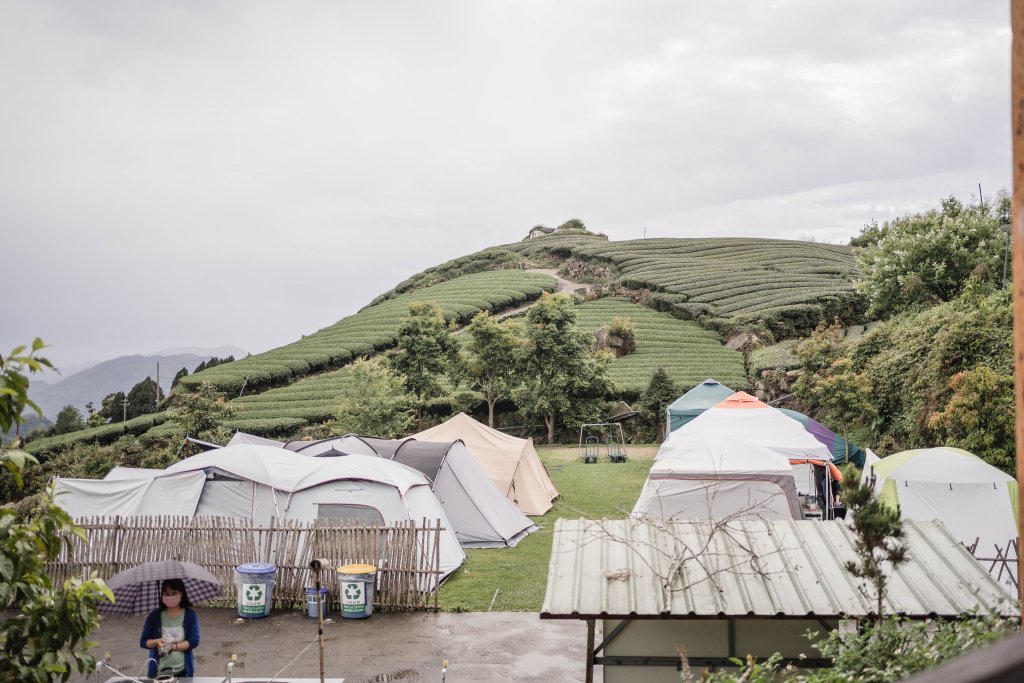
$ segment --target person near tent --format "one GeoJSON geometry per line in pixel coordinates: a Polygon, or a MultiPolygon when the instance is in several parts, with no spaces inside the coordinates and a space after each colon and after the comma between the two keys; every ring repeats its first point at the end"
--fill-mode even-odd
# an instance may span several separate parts
{"type": "Polygon", "coordinates": [[[845,519],[846,509],[841,500],[842,478],[835,476],[834,465],[828,463],[831,467],[821,464],[813,464],[815,482],[816,498],[824,519],[845,519]],[[826,480],[826,471],[829,475],[826,480]]]}
{"type": "Polygon", "coordinates": [[[194,649],[199,645],[200,633],[198,617],[189,600],[184,582],[180,579],[167,579],[162,582],[159,607],[150,612],[145,620],[140,640],[140,647],[149,650],[150,656],[148,674],[150,678],[166,675],[194,677],[194,649]]]}

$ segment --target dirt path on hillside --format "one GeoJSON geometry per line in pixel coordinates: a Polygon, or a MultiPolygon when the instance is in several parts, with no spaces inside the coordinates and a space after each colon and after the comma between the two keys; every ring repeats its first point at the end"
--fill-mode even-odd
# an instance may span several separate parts
{"type": "MultiPolygon", "coordinates": [[[[572,294],[577,293],[582,294],[590,292],[595,285],[590,284],[573,282],[564,278],[559,275],[557,269],[529,269],[525,272],[531,272],[545,274],[555,279],[557,284],[557,292],[572,294]]],[[[494,315],[498,319],[502,319],[514,316],[530,308],[533,304],[531,303],[494,315]]]]}

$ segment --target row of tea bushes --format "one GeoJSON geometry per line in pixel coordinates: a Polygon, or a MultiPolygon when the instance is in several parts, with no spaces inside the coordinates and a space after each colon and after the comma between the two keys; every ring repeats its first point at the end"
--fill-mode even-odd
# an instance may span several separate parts
{"type": "Polygon", "coordinates": [[[536,299],[542,292],[555,290],[555,281],[548,275],[512,270],[504,270],[467,275],[420,290],[410,292],[365,309],[330,326],[285,346],[211,368],[182,379],[181,384],[186,391],[205,381],[210,382],[220,391],[236,396],[244,392],[258,392],[270,387],[289,383],[301,377],[339,367],[362,355],[367,355],[391,346],[395,343],[399,324],[408,314],[408,304],[415,301],[429,301],[437,303],[447,319],[465,323],[480,311],[502,310],[536,299]]]}
{"type": "Polygon", "coordinates": [[[607,297],[582,304],[578,308],[578,325],[586,329],[595,330],[610,323],[614,317],[629,318],[634,322],[636,337],[636,352],[614,360],[610,364],[609,373],[619,390],[629,396],[636,396],[646,388],[654,372],[660,367],[685,391],[711,376],[731,387],[742,388],[747,386],[742,354],[724,346],[716,334],[690,321],[680,320],[666,313],[657,312],[621,297],[607,297]]]}

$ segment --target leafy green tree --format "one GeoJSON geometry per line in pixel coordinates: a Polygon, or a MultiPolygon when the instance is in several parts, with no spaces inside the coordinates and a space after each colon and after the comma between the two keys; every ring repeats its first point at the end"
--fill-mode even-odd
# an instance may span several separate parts
{"type": "Polygon", "coordinates": [[[562,416],[568,422],[577,420],[586,421],[599,414],[601,401],[613,388],[607,374],[608,353],[591,354],[592,334],[576,327],[576,313],[572,299],[564,294],[550,295],[546,293],[528,310],[523,365],[523,381],[514,392],[515,401],[528,417],[542,417],[547,428],[548,443],[554,443],[556,425],[562,416]]]}
{"type": "Polygon", "coordinates": [[[124,421],[126,412],[125,404],[126,396],[124,392],[119,391],[107,395],[102,399],[100,410],[96,413],[103,418],[105,422],[112,423],[116,423],[124,421]]]}
{"type": "Polygon", "coordinates": [[[379,358],[360,358],[352,365],[350,378],[337,410],[336,417],[342,431],[388,438],[404,436],[412,422],[413,410],[412,402],[406,392],[405,378],[390,368],[379,358]]]}
{"type": "Polygon", "coordinates": [[[174,375],[171,386],[172,389],[177,386],[177,385],[182,378],[188,376],[189,373],[187,367],[183,367],[174,375]]]}
{"type": "Polygon", "coordinates": [[[86,403],[86,413],[85,420],[87,428],[97,427],[106,423],[106,419],[94,408],[94,403],[90,401],[86,403]]]}
{"type": "Polygon", "coordinates": [[[28,396],[29,379],[25,373],[40,373],[46,368],[54,369],[52,363],[47,359],[36,355],[46,346],[40,338],[36,338],[31,345],[31,350],[26,354],[27,345],[18,346],[9,353],[7,357],[0,356],[0,434],[6,433],[14,426],[16,440],[20,435],[20,427],[25,421],[22,414],[27,409],[33,410],[37,415],[42,416],[42,411],[28,396]]]}
{"type": "Polygon", "coordinates": [[[57,415],[53,431],[54,435],[59,435],[81,430],[85,428],[85,421],[81,412],[75,407],[71,405],[65,405],[57,415]]]}
{"type": "Polygon", "coordinates": [[[401,321],[398,331],[397,353],[393,362],[395,370],[404,376],[407,390],[415,398],[415,414],[418,426],[422,429],[423,408],[429,400],[440,395],[444,388],[444,380],[455,363],[458,347],[450,334],[451,328],[445,321],[440,308],[436,303],[414,302],[408,305],[409,315],[401,321]]]}
{"type": "Polygon", "coordinates": [[[914,307],[948,301],[957,296],[972,273],[993,280],[1001,276],[1006,237],[1002,230],[998,206],[988,205],[965,206],[951,196],[942,202],[942,209],[897,219],[871,232],[873,240],[877,234],[877,242],[855,250],[858,265],[865,278],[857,285],[870,299],[874,316],[885,316],[914,307]]]}
{"type": "Polygon", "coordinates": [[[177,408],[172,419],[181,427],[187,436],[202,439],[209,439],[217,433],[225,419],[229,417],[234,411],[226,402],[225,396],[217,391],[211,383],[204,381],[192,391],[177,394],[177,408]]]}
{"type": "Polygon", "coordinates": [[[1014,380],[1012,376],[1000,374],[987,367],[977,367],[957,374],[950,379],[949,385],[952,395],[943,410],[933,412],[929,418],[929,427],[934,430],[939,442],[970,451],[992,465],[1012,474],[1015,470],[1015,457],[1014,453],[1015,431],[1014,380]]]}
{"type": "Polygon", "coordinates": [[[586,227],[583,221],[577,218],[571,218],[560,225],[555,229],[559,232],[577,234],[589,234],[589,231],[586,227]]]}
{"type": "Polygon", "coordinates": [[[639,406],[645,418],[655,427],[657,440],[661,443],[667,435],[666,412],[667,406],[680,396],[679,387],[673,382],[664,368],[659,367],[652,375],[648,385],[640,399],[639,406]]]}
{"type": "Polygon", "coordinates": [[[132,419],[139,416],[157,412],[157,406],[163,398],[163,392],[152,378],[148,377],[135,385],[128,393],[127,419],[132,419]]]}
{"type": "MultiPolygon", "coordinates": [[[[0,507],[0,607],[9,613],[0,623],[0,678],[4,681],[67,681],[74,670],[84,675],[94,670],[97,664],[87,650],[93,645],[87,638],[98,625],[97,600],[113,600],[113,594],[95,574],[88,580],[72,579],[55,588],[46,570],[46,564],[58,555],[66,538],[75,536],[84,541],[84,534],[53,501],[52,487],[42,497],[36,512],[21,520],[11,507],[0,507]]],[[[0,431],[23,422],[22,413],[26,408],[38,409],[28,397],[29,380],[26,373],[39,372],[44,367],[52,367],[49,361],[35,355],[45,345],[37,338],[29,354],[24,354],[25,347],[19,347],[6,358],[0,358],[0,431]]],[[[25,465],[37,463],[34,457],[20,450],[0,450],[3,477],[13,478],[17,488],[22,488],[25,465]]]]}
{"type": "Polygon", "coordinates": [[[494,427],[494,407],[497,401],[510,397],[517,380],[523,342],[521,326],[514,321],[500,322],[484,311],[476,315],[466,330],[469,340],[467,347],[468,356],[465,367],[470,386],[483,394],[488,406],[488,426],[494,427]]]}

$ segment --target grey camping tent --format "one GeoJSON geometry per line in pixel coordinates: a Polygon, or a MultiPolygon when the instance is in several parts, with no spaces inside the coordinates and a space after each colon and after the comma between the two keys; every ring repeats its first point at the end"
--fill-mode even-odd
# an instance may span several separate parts
{"type": "Polygon", "coordinates": [[[474,459],[462,441],[442,442],[429,442],[413,439],[393,440],[349,434],[343,437],[313,442],[289,442],[284,448],[312,457],[329,457],[348,454],[357,455],[373,455],[408,466],[424,474],[432,482],[432,489],[444,508],[463,547],[480,548],[513,547],[537,527],[504,496],[474,459]]]}

